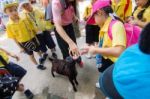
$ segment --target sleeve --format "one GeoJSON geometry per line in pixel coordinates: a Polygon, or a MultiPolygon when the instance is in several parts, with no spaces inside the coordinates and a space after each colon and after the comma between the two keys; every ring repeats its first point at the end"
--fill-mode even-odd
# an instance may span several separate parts
{"type": "Polygon", "coordinates": [[[57,22],[61,23],[61,16],[62,8],[60,4],[58,4],[60,3],[55,1],[55,0],[52,0],[52,9],[53,19],[54,23],[57,22]]]}
{"type": "Polygon", "coordinates": [[[126,47],[126,34],[124,26],[121,22],[116,22],[112,27],[112,38],[113,38],[112,42],[112,46],[116,46],[120,45],[126,47]]]}
{"type": "Polygon", "coordinates": [[[125,18],[126,18],[132,15],[132,0],[130,0],[130,3],[128,8],[125,14],[125,18]]]}
{"type": "Polygon", "coordinates": [[[11,30],[9,26],[6,26],[6,31],[8,39],[9,38],[15,39],[15,36],[14,36],[12,31],[11,30]]]}

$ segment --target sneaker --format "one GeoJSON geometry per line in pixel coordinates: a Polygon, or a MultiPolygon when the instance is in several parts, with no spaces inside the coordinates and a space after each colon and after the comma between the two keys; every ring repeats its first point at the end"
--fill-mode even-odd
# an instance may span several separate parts
{"type": "Polygon", "coordinates": [[[24,92],[24,93],[27,98],[28,99],[33,99],[34,96],[32,92],[28,89],[24,92]]]}
{"type": "Polygon", "coordinates": [[[100,88],[100,85],[98,81],[96,84],[96,88],[100,88]]]}
{"type": "Polygon", "coordinates": [[[37,68],[41,70],[45,70],[47,68],[42,65],[38,65],[37,68]]]}
{"type": "Polygon", "coordinates": [[[57,54],[53,52],[52,55],[53,58],[57,59],[57,54]]]}

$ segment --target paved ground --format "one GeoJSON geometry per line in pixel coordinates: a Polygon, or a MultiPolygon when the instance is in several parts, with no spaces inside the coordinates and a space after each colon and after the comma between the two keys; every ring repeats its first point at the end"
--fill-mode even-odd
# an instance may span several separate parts
{"type": "MultiPolygon", "coordinates": [[[[19,64],[25,68],[28,72],[26,76],[23,78],[22,83],[24,83],[26,87],[31,89],[36,96],[35,99],[61,99],[63,98],[59,98],[62,97],[65,99],[94,99],[95,96],[95,84],[98,78],[98,74],[99,75],[95,67],[95,63],[94,59],[92,59],[90,60],[85,58],[84,56],[82,57],[84,62],[84,68],[82,69],[78,67],[78,82],[79,80],[78,92],[74,93],[71,85],[66,77],[58,75],[57,76],[56,78],[53,78],[50,71],[51,67],[51,63],[48,59],[45,64],[45,65],[47,68],[47,70],[43,71],[38,70],[31,62],[28,57],[28,56],[22,53],[19,53],[19,49],[15,43],[11,40],[4,37],[1,37],[0,40],[0,45],[5,48],[12,52],[13,52],[20,56],[21,60],[17,63],[19,64]],[[58,97],[59,95],[60,97],[58,97]],[[56,95],[58,96],[55,96],[56,95]]],[[[14,99],[26,99],[22,93],[16,92],[13,98],[14,99]]],[[[82,37],[78,39],[79,48],[80,47],[82,47],[84,43],[84,37],[82,37]]],[[[59,48],[57,46],[57,53],[59,57],[60,59],[61,57],[61,56],[59,48]]],[[[95,98],[96,99],[103,99],[101,95],[100,94],[99,98],[95,98]]],[[[15,60],[11,58],[10,60],[16,62],[15,60]]],[[[49,51],[49,55],[51,54],[49,51]]],[[[38,56],[36,56],[37,58],[38,60],[38,56]]]]}

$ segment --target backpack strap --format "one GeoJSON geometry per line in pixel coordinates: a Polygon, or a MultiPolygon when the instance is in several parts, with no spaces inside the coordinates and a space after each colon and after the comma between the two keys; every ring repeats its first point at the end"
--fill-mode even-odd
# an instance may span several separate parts
{"type": "Polygon", "coordinates": [[[112,36],[112,27],[117,21],[118,20],[113,20],[113,18],[109,25],[108,30],[108,35],[111,40],[113,39],[112,36]]]}

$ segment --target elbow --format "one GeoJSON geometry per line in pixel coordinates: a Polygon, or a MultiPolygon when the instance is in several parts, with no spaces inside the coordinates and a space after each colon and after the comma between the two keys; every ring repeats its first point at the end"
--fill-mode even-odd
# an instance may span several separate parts
{"type": "Polygon", "coordinates": [[[119,57],[122,53],[123,51],[124,53],[125,47],[121,46],[117,46],[119,47],[115,47],[114,51],[115,51],[114,57],[115,55],[115,57],[119,57]]]}

